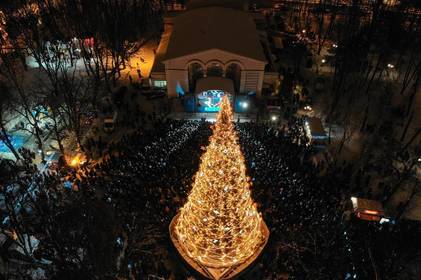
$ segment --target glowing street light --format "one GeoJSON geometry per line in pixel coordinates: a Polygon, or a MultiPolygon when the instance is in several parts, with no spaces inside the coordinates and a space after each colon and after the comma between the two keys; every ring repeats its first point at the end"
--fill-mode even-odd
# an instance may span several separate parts
{"type": "Polygon", "coordinates": [[[75,157],[71,160],[70,165],[73,167],[77,167],[75,166],[79,165],[80,161],[77,155],[76,157],[75,157]]]}
{"type": "Polygon", "coordinates": [[[76,167],[84,163],[86,161],[82,158],[84,157],[79,153],[77,155],[72,158],[69,164],[72,167],[76,167]]]}
{"type": "Polygon", "coordinates": [[[394,65],[389,63],[388,65],[387,63],[387,67],[390,69],[394,69],[396,67],[394,65]]]}
{"type": "Polygon", "coordinates": [[[271,120],[275,122],[276,120],[277,122],[278,118],[276,115],[272,115],[271,118],[271,120]]]}

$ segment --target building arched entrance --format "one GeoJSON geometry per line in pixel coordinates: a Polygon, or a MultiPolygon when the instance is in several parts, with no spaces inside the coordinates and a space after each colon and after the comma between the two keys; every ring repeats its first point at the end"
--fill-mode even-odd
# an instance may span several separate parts
{"type": "Polygon", "coordinates": [[[225,77],[232,80],[234,84],[235,91],[238,93],[240,88],[241,78],[241,66],[237,63],[233,62],[233,63],[228,64],[226,68],[226,72],[225,77]]]}
{"type": "Polygon", "coordinates": [[[221,63],[217,62],[213,62],[209,64],[208,63],[207,70],[207,76],[210,77],[223,77],[224,73],[223,69],[223,65],[221,63]]]}
{"type": "Polygon", "coordinates": [[[204,77],[205,73],[204,71],[204,67],[200,63],[196,62],[192,62],[194,63],[189,64],[188,68],[188,72],[189,78],[188,76],[189,82],[189,92],[193,92],[195,91],[196,83],[197,80],[204,77]]]}

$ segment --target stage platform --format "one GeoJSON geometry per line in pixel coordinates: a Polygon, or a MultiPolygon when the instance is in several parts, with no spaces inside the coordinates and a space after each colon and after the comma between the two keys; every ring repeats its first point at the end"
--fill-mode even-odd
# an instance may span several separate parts
{"type": "Polygon", "coordinates": [[[261,228],[264,236],[264,240],[257,249],[253,255],[244,262],[240,263],[234,266],[220,268],[216,268],[205,266],[202,264],[191,258],[187,255],[179,242],[178,238],[174,232],[174,228],[176,224],[179,214],[177,214],[170,223],[169,230],[171,240],[176,250],[179,255],[188,266],[193,269],[206,279],[219,280],[237,279],[240,276],[251,267],[253,263],[257,260],[262,253],[267,243],[269,238],[270,232],[266,225],[262,219],[261,228]]]}
{"type": "MultiPolygon", "coordinates": [[[[168,118],[178,120],[200,120],[204,119],[209,122],[215,122],[216,120],[217,113],[195,113],[179,112],[175,112],[177,113],[172,113],[168,115],[168,118]]],[[[256,115],[254,114],[243,114],[235,113],[233,118],[235,122],[239,121],[240,122],[248,122],[255,121],[256,119],[256,115]]]]}

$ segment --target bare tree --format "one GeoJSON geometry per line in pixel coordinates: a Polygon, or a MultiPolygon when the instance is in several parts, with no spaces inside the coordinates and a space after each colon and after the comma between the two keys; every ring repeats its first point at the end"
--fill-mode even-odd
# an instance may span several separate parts
{"type": "Polygon", "coordinates": [[[337,14],[339,7],[339,0],[331,1],[324,0],[320,0],[316,7],[317,35],[317,50],[316,52],[318,56],[320,55],[322,50],[325,45],[327,39],[331,36],[335,26],[337,14]]]}
{"type": "Polygon", "coordinates": [[[43,7],[46,9],[35,9],[30,6],[25,6],[9,17],[9,24],[19,36],[19,42],[24,45],[30,56],[38,64],[39,71],[35,72],[37,79],[37,83],[29,85],[35,88],[33,96],[38,98],[37,102],[43,105],[49,110],[48,118],[52,125],[46,129],[53,133],[54,137],[57,141],[60,150],[64,155],[65,149],[63,143],[63,139],[66,131],[75,136],[76,141],[80,147],[82,141],[81,120],[83,114],[94,105],[95,94],[93,94],[89,77],[84,76],[77,67],[77,58],[72,55],[73,51],[72,46],[68,43],[53,40],[55,36],[60,36],[58,19],[52,17],[48,12],[53,9],[52,4],[48,1],[38,1],[38,7],[43,7]]]}
{"type": "Polygon", "coordinates": [[[410,184],[410,189],[409,194],[405,200],[400,204],[397,210],[397,213],[395,217],[398,220],[402,218],[406,212],[414,208],[415,207],[420,207],[417,205],[410,205],[414,203],[414,198],[421,193],[421,186],[420,182],[416,179],[414,179],[412,183],[408,183],[410,184]]]}
{"type": "Polygon", "coordinates": [[[33,254],[33,248],[30,235],[32,228],[32,223],[22,223],[27,214],[27,210],[25,207],[25,200],[30,193],[28,191],[30,187],[30,178],[33,176],[36,169],[31,163],[32,159],[23,154],[22,156],[25,162],[26,168],[11,162],[4,161],[0,161],[2,164],[2,170],[5,172],[0,183],[1,186],[0,193],[3,200],[3,207],[2,211],[5,213],[0,230],[5,234],[11,236],[23,253],[29,259],[35,262],[33,254]]]}
{"type": "Polygon", "coordinates": [[[0,49],[0,74],[4,80],[6,80],[12,93],[11,104],[12,111],[26,121],[29,126],[20,126],[20,129],[30,133],[35,139],[43,161],[45,160],[44,145],[43,146],[44,140],[43,138],[44,132],[40,126],[39,117],[35,109],[37,107],[38,103],[37,97],[32,95],[27,89],[24,84],[24,80],[22,72],[22,68],[18,61],[10,57],[10,53],[0,49]]]}
{"type": "Polygon", "coordinates": [[[33,269],[41,268],[47,271],[49,277],[61,278],[65,275],[71,279],[102,279],[113,271],[114,263],[113,244],[115,240],[114,233],[105,229],[103,221],[110,221],[109,213],[104,210],[104,203],[98,202],[91,190],[87,188],[80,188],[78,192],[64,189],[62,179],[59,174],[40,174],[32,163],[32,158],[30,157],[25,160],[25,165],[17,165],[13,163],[8,163],[7,171],[2,168],[1,172],[6,171],[0,178],[0,197],[4,198],[3,215],[6,219],[0,224],[0,231],[11,235],[14,244],[20,248],[33,269]],[[37,245],[33,242],[37,238],[37,245]],[[106,234],[106,238],[101,237],[106,234]]]}
{"type": "Polygon", "coordinates": [[[37,0],[38,5],[43,7],[42,15],[45,22],[53,23],[64,37],[75,37],[80,39],[80,46],[87,71],[97,82],[98,87],[104,82],[106,89],[110,90],[121,76],[121,70],[125,69],[129,59],[151,40],[158,37],[162,29],[162,17],[163,9],[161,1],[138,0],[124,1],[112,1],[102,0],[98,1],[64,0],[57,2],[50,0],[37,0]],[[87,44],[82,40],[86,38],[93,38],[87,44]]]}
{"type": "Polygon", "coordinates": [[[4,83],[0,83],[0,92],[2,93],[0,96],[0,141],[2,141],[13,154],[17,161],[21,158],[20,157],[18,153],[14,147],[10,137],[9,129],[6,127],[8,122],[6,115],[10,113],[9,110],[7,110],[10,97],[10,93],[7,87],[4,83]]]}

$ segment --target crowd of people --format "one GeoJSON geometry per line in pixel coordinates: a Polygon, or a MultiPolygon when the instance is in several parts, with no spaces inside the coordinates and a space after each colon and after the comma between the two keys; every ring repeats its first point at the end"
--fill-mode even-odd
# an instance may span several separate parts
{"type": "MultiPolygon", "coordinates": [[[[271,232],[269,243],[261,258],[245,275],[245,279],[329,279],[369,279],[374,271],[364,237],[367,233],[374,234],[391,229],[374,226],[361,232],[361,228],[344,222],[342,215],[349,197],[351,167],[347,165],[336,167],[317,166],[309,159],[313,154],[302,131],[302,119],[293,119],[279,129],[260,123],[237,123],[236,128],[252,182],[252,194],[271,232]]],[[[146,279],[159,276],[163,279],[186,279],[194,275],[177,258],[168,236],[168,226],[180,207],[184,205],[200,162],[200,157],[212,132],[210,123],[203,121],[184,121],[166,120],[156,124],[156,129],[140,130],[109,146],[109,156],[93,168],[84,170],[80,186],[92,189],[112,206],[121,226],[119,241],[120,258],[118,262],[118,274],[134,279],[146,279]]]]}
{"type": "Polygon", "coordinates": [[[307,279],[310,273],[314,279],[339,279],[344,278],[343,272],[348,270],[351,263],[344,244],[340,212],[341,202],[339,182],[334,177],[330,180],[318,176],[320,170],[312,165],[307,159],[311,152],[307,146],[303,135],[298,128],[301,120],[297,119],[286,128],[280,130],[257,124],[247,123],[237,125],[244,154],[249,163],[250,176],[253,182],[253,192],[256,200],[259,204],[265,220],[271,229],[271,237],[272,245],[268,251],[267,258],[263,260],[264,264],[261,279],[278,279],[282,273],[296,279],[307,279]]]}
{"type": "Polygon", "coordinates": [[[199,162],[201,146],[206,144],[211,132],[208,123],[191,121],[168,121],[155,124],[160,128],[145,131],[140,130],[122,139],[109,147],[109,156],[89,172],[84,172],[85,176],[82,181],[84,185],[104,194],[104,199],[113,206],[122,224],[123,230],[123,237],[126,249],[122,263],[127,264],[120,269],[122,274],[130,275],[136,279],[146,279],[150,275],[160,276],[167,279],[172,271],[171,265],[166,259],[167,249],[166,235],[168,231],[168,225],[177,210],[185,200],[199,162]]]}

